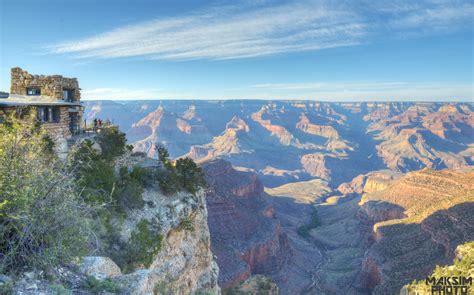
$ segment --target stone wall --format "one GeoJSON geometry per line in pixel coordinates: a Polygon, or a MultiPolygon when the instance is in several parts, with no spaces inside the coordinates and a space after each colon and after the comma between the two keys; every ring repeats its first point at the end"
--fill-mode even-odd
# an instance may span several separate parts
{"type": "MultiPolygon", "coordinates": [[[[44,128],[51,138],[57,142],[61,140],[69,138],[72,135],[70,129],[70,123],[71,119],[68,106],[56,106],[53,108],[59,108],[59,122],[46,122],[42,123],[44,128]]],[[[14,112],[18,111],[18,107],[0,107],[0,123],[9,115],[14,112]]],[[[21,108],[27,108],[26,106],[21,108]]],[[[78,114],[81,115],[81,112],[78,114]]]]}
{"type": "Polygon", "coordinates": [[[56,98],[57,100],[63,99],[63,90],[73,90],[73,101],[80,101],[80,89],[76,78],[66,78],[60,75],[53,75],[49,76],[41,75],[33,75],[18,67],[11,69],[11,85],[10,92],[11,94],[26,95],[27,87],[37,87],[41,89],[41,96],[56,98]]]}
{"type": "Polygon", "coordinates": [[[67,106],[60,106],[59,109],[59,122],[44,122],[43,125],[44,128],[53,139],[63,138],[67,138],[71,136],[70,125],[70,120],[71,120],[69,112],[69,107],[67,106]]]}

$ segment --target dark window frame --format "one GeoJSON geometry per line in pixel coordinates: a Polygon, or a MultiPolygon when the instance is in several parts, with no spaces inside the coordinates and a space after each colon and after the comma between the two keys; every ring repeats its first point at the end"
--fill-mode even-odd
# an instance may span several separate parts
{"type": "Polygon", "coordinates": [[[63,88],[63,100],[73,102],[75,98],[75,88],[63,88]],[[66,97],[64,97],[64,92],[67,92],[68,94],[67,100],[66,97]]]}
{"type": "Polygon", "coordinates": [[[61,122],[60,121],[60,108],[58,107],[53,107],[52,110],[52,122],[57,123],[61,122]]]}
{"type": "Polygon", "coordinates": [[[38,107],[37,110],[37,117],[39,122],[46,123],[48,122],[48,108],[46,107],[38,107]]]}
{"type": "Polygon", "coordinates": [[[41,94],[41,87],[33,86],[31,87],[27,87],[26,90],[26,95],[29,96],[40,96],[41,94]],[[30,94],[30,91],[34,92],[30,94]]]}
{"type": "Polygon", "coordinates": [[[61,112],[60,108],[56,106],[51,107],[43,106],[45,107],[41,106],[37,108],[37,117],[39,122],[44,123],[59,123],[60,121],[61,116],[61,112]],[[50,115],[49,110],[52,109],[51,114],[52,117],[50,119],[50,115]]]}

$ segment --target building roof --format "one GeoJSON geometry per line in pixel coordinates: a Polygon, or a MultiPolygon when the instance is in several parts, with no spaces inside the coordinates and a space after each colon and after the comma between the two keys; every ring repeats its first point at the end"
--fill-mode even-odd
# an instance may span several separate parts
{"type": "Polygon", "coordinates": [[[56,99],[51,97],[41,96],[30,96],[22,95],[12,94],[7,98],[0,98],[0,107],[17,106],[81,106],[80,102],[70,102],[56,99]]]}

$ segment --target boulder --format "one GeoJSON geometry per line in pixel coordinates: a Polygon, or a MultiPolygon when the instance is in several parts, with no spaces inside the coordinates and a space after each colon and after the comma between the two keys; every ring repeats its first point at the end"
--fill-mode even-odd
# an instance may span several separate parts
{"type": "Polygon", "coordinates": [[[112,278],[117,277],[121,275],[121,270],[114,261],[107,257],[91,256],[87,256],[89,257],[85,257],[79,267],[81,273],[86,275],[93,276],[97,279],[102,280],[108,278],[112,278]]]}

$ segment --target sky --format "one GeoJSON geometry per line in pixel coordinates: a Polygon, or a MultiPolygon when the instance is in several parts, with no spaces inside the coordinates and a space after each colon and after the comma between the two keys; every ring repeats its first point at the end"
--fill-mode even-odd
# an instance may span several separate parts
{"type": "Polygon", "coordinates": [[[375,100],[453,101],[474,101],[473,57],[474,27],[474,0],[397,0],[387,1],[311,0],[289,1],[243,0],[228,1],[174,0],[0,0],[0,91],[9,91],[10,68],[19,66],[33,74],[58,74],[79,79],[83,99],[308,99],[332,101],[375,100]]]}

